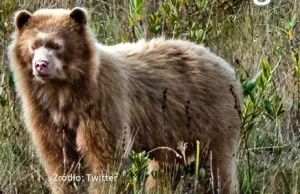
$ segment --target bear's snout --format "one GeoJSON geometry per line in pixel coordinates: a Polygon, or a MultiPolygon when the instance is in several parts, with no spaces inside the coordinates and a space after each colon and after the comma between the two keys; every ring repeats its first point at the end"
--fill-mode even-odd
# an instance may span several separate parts
{"type": "Polygon", "coordinates": [[[54,71],[55,67],[54,66],[55,64],[53,60],[53,55],[50,50],[44,47],[42,47],[37,49],[34,52],[34,56],[32,62],[32,67],[33,75],[40,77],[53,77],[55,73],[54,71]]]}
{"type": "Polygon", "coordinates": [[[41,74],[47,73],[48,68],[49,66],[49,62],[45,60],[39,60],[41,61],[36,61],[35,64],[36,71],[41,74]]]}

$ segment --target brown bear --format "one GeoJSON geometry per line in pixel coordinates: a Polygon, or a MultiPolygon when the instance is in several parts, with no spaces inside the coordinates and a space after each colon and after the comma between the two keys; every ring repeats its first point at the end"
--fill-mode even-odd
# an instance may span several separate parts
{"type": "MultiPolygon", "coordinates": [[[[232,67],[222,59],[218,57],[202,46],[188,41],[158,38],[148,41],[142,40],[135,43],[127,43],[110,46],[105,46],[98,43],[89,27],[86,11],[80,7],[71,10],[59,9],[44,9],[31,13],[24,10],[17,13],[15,17],[16,32],[9,49],[10,65],[13,72],[18,95],[21,99],[25,123],[32,136],[32,140],[44,166],[53,193],[71,193],[70,185],[62,180],[55,180],[55,176],[59,176],[79,171],[78,166],[90,173],[96,175],[107,170],[114,158],[118,140],[125,142],[123,146],[123,150],[148,151],[164,146],[178,150],[178,142],[187,142],[186,158],[194,156],[195,142],[200,140],[201,148],[211,150],[211,160],[215,186],[221,184],[219,190],[226,194],[234,191],[233,187],[237,184],[236,173],[236,158],[241,121],[240,116],[242,96],[241,86],[232,67]]],[[[163,150],[151,151],[150,157],[161,163],[186,162],[176,157],[174,153],[163,150]]],[[[96,183],[90,182],[90,192],[97,193],[96,183]]]]}

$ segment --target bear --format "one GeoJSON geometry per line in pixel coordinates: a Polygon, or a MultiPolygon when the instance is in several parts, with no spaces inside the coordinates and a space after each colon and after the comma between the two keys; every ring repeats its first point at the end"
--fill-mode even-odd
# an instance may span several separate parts
{"type": "MultiPolygon", "coordinates": [[[[124,155],[133,150],[137,152],[151,151],[149,157],[160,164],[167,163],[187,164],[186,159],[195,157],[196,141],[200,142],[201,146],[211,153],[209,158],[215,179],[211,179],[216,186],[220,184],[219,191],[226,194],[236,192],[237,180],[236,168],[239,136],[241,127],[242,95],[242,88],[233,67],[203,46],[186,40],[167,39],[160,37],[149,40],[140,40],[134,43],[124,43],[108,46],[99,43],[90,27],[86,9],[77,7],[71,9],[41,9],[31,13],[23,9],[15,14],[15,30],[9,52],[10,68],[13,73],[17,94],[20,99],[25,125],[31,135],[34,146],[47,175],[52,192],[56,194],[77,192],[72,190],[70,183],[62,180],[56,180],[54,177],[83,172],[95,175],[108,171],[121,141],[124,155]],[[178,158],[174,153],[164,150],[150,151],[160,147],[168,147],[178,151],[180,141],[186,144],[185,157],[178,158]]],[[[89,193],[96,193],[99,186],[97,182],[89,182],[89,193]]],[[[199,156],[204,157],[203,148],[199,156]]]]}

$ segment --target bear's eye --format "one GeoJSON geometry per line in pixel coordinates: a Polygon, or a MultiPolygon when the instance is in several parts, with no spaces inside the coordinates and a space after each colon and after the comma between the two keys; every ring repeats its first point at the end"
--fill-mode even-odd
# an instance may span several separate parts
{"type": "Polygon", "coordinates": [[[63,47],[59,44],[52,41],[50,41],[46,43],[45,46],[46,47],[54,50],[58,50],[62,48],[63,47]]]}
{"type": "Polygon", "coordinates": [[[34,50],[42,46],[43,45],[43,41],[39,39],[35,40],[34,40],[31,45],[30,45],[32,50],[34,50]]]}

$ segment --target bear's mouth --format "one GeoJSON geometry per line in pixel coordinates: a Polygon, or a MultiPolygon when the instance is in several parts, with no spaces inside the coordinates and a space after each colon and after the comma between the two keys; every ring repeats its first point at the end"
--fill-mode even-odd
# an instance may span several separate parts
{"type": "Polygon", "coordinates": [[[51,77],[49,75],[38,75],[36,76],[44,78],[51,77]]]}
{"type": "Polygon", "coordinates": [[[36,77],[44,80],[49,79],[52,77],[50,74],[44,73],[35,73],[34,76],[36,77]]]}

